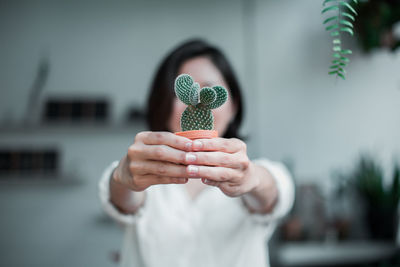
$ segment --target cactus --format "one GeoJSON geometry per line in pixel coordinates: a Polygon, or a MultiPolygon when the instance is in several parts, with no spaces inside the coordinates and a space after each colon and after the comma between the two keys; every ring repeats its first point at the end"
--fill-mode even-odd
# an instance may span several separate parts
{"type": "Polygon", "coordinates": [[[220,86],[206,87],[200,88],[199,84],[193,80],[191,76],[187,74],[180,74],[175,81],[175,92],[178,98],[179,99],[188,106],[182,114],[180,122],[181,124],[182,131],[199,130],[212,130],[214,125],[213,121],[214,121],[211,110],[219,107],[226,102],[228,96],[227,91],[224,87],[220,86]]]}

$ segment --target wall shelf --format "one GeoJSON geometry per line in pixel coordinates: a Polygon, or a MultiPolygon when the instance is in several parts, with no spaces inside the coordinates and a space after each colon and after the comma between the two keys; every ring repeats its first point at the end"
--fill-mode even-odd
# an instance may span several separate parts
{"type": "Polygon", "coordinates": [[[41,186],[39,187],[46,186],[78,186],[82,185],[86,182],[77,176],[64,174],[37,174],[33,173],[29,174],[29,173],[24,174],[21,173],[17,174],[0,174],[0,187],[11,186],[21,186],[28,187],[41,186]],[[25,177],[29,175],[29,179],[25,177]]]}
{"type": "Polygon", "coordinates": [[[86,133],[111,134],[112,133],[124,133],[135,132],[139,129],[146,129],[146,124],[142,120],[137,122],[127,123],[122,124],[102,123],[87,122],[65,123],[51,123],[32,125],[0,125],[0,135],[21,134],[43,134],[41,133],[50,134],[61,134],[69,133],[67,134],[86,133]]]}
{"type": "Polygon", "coordinates": [[[400,252],[400,248],[393,243],[385,242],[361,241],[348,241],[346,242],[331,243],[313,242],[285,243],[279,246],[278,253],[278,260],[280,265],[293,267],[298,266],[333,266],[359,264],[366,264],[393,257],[400,252]]]}

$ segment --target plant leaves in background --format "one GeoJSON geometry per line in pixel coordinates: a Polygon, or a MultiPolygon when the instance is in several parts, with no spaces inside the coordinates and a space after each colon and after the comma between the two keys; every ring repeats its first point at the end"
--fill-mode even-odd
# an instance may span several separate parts
{"type": "Polygon", "coordinates": [[[356,36],[358,42],[365,53],[368,53],[374,50],[383,48],[388,49],[392,52],[399,50],[400,46],[400,36],[396,30],[400,22],[400,0],[370,0],[366,1],[359,1],[357,8],[358,17],[356,21],[354,21],[354,28],[357,33],[356,36]]]}
{"type": "Polygon", "coordinates": [[[348,1],[344,0],[323,0],[323,8],[321,12],[323,14],[328,14],[329,12],[329,17],[324,20],[323,23],[325,26],[325,30],[329,32],[332,37],[334,37],[333,42],[333,48],[334,53],[331,55],[334,59],[330,68],[329,75],[334,75],[343,79],[345,79],[345,74],[346,72],[344,68],[349,63],[349,59],[343,55],[353,54],[351,50],[342,48],[341,33],[347,33],[353,36],[354,34],[353,28],[353,23],[355,20],[354,16],[358,13],[350,3],[358,4],[358,0],[352,0],[348,1]],[[337,14],[330,14],[334,12],[337,14]]]}

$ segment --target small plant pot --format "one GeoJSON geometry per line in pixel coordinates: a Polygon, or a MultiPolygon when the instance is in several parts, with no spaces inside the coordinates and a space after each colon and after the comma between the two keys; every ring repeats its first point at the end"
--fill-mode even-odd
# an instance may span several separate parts
{"type": "Polygon", "coordinates": [[[199,139],[209,139],[218,137],[218,131],[214,130],[190,130],[192,131],[187,131],[175,132],[176,135],[182,136],[188,138],[192,140],[199,139]]]}

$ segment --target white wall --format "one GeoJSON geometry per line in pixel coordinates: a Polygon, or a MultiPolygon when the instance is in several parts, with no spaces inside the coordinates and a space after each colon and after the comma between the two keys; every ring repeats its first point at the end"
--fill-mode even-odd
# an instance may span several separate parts
{"type": "Polygon", "coordinates": [[[0,99],[0,110],[2,114],[10,115],[16,120],[23,116],[24,106],[40,58],[44,55],[49,57],[51,66],[50,77],[45,89],[45,94],[101,94],[112,97],[115,107],[114,118],[118,119],[122,116],[127,104],[134,103],[143,104],[151,78],[159,61],[170,49],[185,39],[196,37],[206,38],[224,49],[240,72],[243,59],[242,17],[240,1],[198,1],[189,3],[184,1],[108,1],[10,1],[3,3],[0,9],[0,27],[2,39],[0,46],[0,88],[7,96],[0,99]]]}
{"type": "Polygon", "coordinates": [[[355,53],[351,58],[346,81],[337,81],[327,74],[330,58],[330,37],[322,28],[321,3],[315,0],[287,1],[190,1],[167,1],[2,1],[0,11],[0,87],[2,96],[0,100],[1,121],[18,121],[22,118],[29,89],[33,81],[39,59],[44,55],[48,55],[51,65],[50,76],[43,95],[70,94],[86,95],[100,94],[112,97],[114,120],[121,121],[128,104],[135,103],[143,106],[150,79],[157,64],[162,56],[175,45],[186,38],[197,36],[204,37],[223,48],[231,59],[246,89],[246,99],[249,110],[244,132],[252,137],[249,142],[251,155],[257,156],[264,155],[277,160],[290,159],[294,160],[296,173],[300,180],[319,179],[327,177],[333,168],[351,165],[361,150],[370,150],[377,153],[389,166],[392,155],[399,154],[400,116],[400,56],[386,51],[378,51],[370,55],[363,55],[355,48],[355,53]]]}
{"type": "Polygon", "coordinates": [[[301,181],[312,180],[319,181],[328,177],[333,169],[352,166],[361,151],[372,151],[390,168],[395,155],[399,161],[400,140],[400,50],[396,54],[378,50],[370,55],[363,55],[353,43],[348,44],[356,52],[351,57],[347,78],[344,82],[327,75],[331,51],[331,40],[328,33],[323,30],[320,1],[311,0],[293,1],[266,1],[258,0],[256,10],[257,66],[256,64],[258,97],[254,99],[257,103],[259,114],[258,121],[262,151],[275,159],[289,158],[294,161],[296,173],[301,181]]]}

